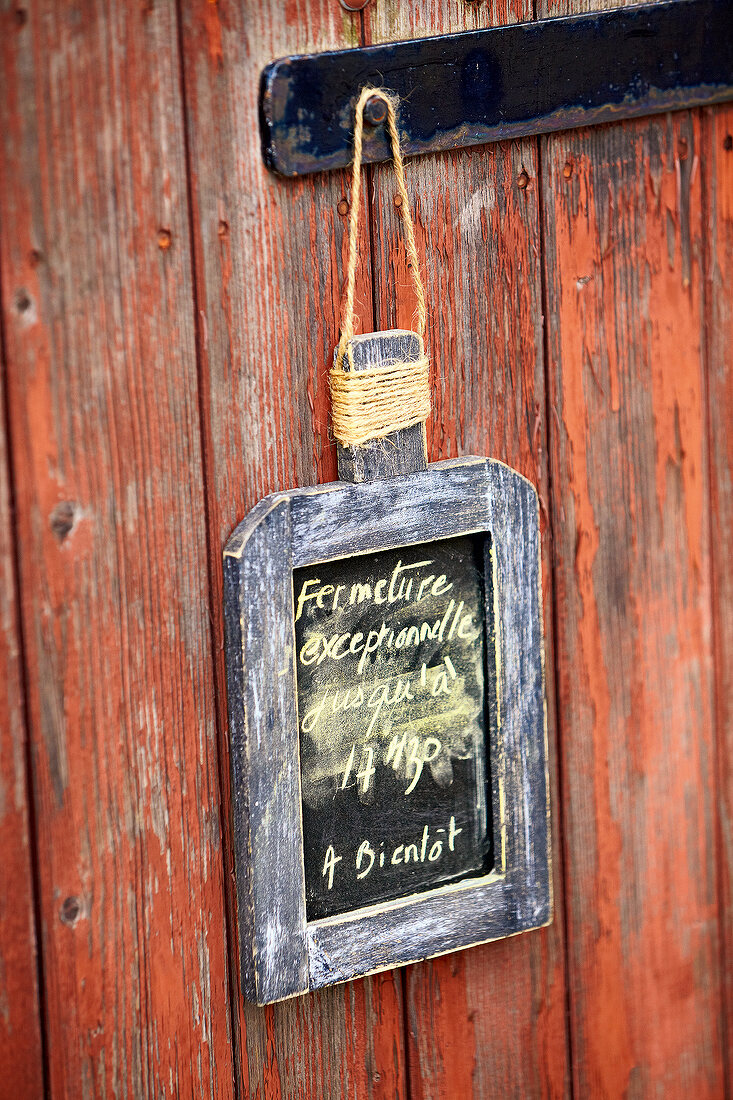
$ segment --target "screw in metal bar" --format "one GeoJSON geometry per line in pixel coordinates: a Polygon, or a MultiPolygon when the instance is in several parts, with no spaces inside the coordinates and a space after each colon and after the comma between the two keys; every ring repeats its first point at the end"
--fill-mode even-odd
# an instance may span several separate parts
{"type": "Polygon", "coordinates": [[[387,114],[387,105],[381,97],[377,96],[371,96],[367,101],[364,107],[363,117],[365,122],[373,127],[381,124],[386,120],[387,114]]]}

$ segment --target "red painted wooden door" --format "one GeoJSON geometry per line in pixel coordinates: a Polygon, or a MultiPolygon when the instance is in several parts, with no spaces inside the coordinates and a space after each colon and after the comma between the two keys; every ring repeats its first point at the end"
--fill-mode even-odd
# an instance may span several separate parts
{"type": "MultiPolygon", "coordinates": [[[[0,284],[2,299],[0,451],[0,1097],[457,1097],[721,1097],[728,1095],[733,1016],[733,585],[728,560],[733,532],[733,108],[716,107],[412,160],[406,170],[429,292],[434,411],[429,431],[432,460],[471,452],[499,457],[529,476],[541,491],[554,844],[555,921],[550,928],[259,1010],[242,1004],[237,985],[221,614],[221,547],[234,524],[266,492],[335,478],[325,379],[338,325],[349,180],[341,172],[288,183],[266,173],[259,152],[256,87],[263,64],[285,54],[448,32],[605,6],[580,0],[373,0],[351,14],[336,0],[4,0],[0,5],[0,284]]],[[[409,325],[412,305],[390,171],[369,168],[358,309],[361,330],[409,325]]]]}

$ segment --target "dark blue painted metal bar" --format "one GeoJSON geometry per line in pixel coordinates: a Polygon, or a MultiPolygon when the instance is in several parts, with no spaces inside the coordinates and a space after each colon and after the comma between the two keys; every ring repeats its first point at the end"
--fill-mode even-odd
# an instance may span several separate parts
{"type": "MultiPolygon", "coordinates": [[[[263,153],[267,166],[288,177],[342,167],[350,163],[354,102],[361,88],[369,83],[398,94],[404,154],[409,155],[443,151],[507,139],[713,103],[733,98],[733,0],[669,0],[669,2],[336,52],[288,57],[270,64],[262,74],[260,110],[263,153]]],[[[386,161],[390,153],[381,124],[365,133],[364,162],[386,161]]]]}

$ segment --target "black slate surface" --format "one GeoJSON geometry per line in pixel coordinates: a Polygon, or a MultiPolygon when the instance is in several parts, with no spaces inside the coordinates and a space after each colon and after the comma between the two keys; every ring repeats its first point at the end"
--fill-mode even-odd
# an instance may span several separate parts
{"type": "Polygon", "coordinates": [[[495,651],[486,633],[489,537],[484,535],[451,538],[294,569],[293,583],[307,918],[313,920],[419,892],[488,868],[493,860],[487,797],[486,700],[487,656],[495,651]]]}

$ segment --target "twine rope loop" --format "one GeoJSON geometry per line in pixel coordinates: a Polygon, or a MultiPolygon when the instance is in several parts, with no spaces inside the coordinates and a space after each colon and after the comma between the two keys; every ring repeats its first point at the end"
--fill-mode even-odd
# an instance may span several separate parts
{"type": "Polygon", "coordinates": [[[375,96],[384,102],[387,110],[386,124],[390,140],[394,172],[401,201],[399,208],[404,228],[406,250],[416,298],[415,321],[416,330],[422,341],[426,324],[426,305],[402,160],[395,103],[392,97],[380,89],[364,87],[359,95],[355,109],[354,142],[346,288],[341,334],[330,376],[333,433],[343,445],[357,446],[426,420],[430,412],[429,361],[424,354],[418,360],[407,362],[398,361],[363,371],[355,371],[350,342],[354,333],[354,303],[360,205],[364,109],[368,100],[375,96]]]}

